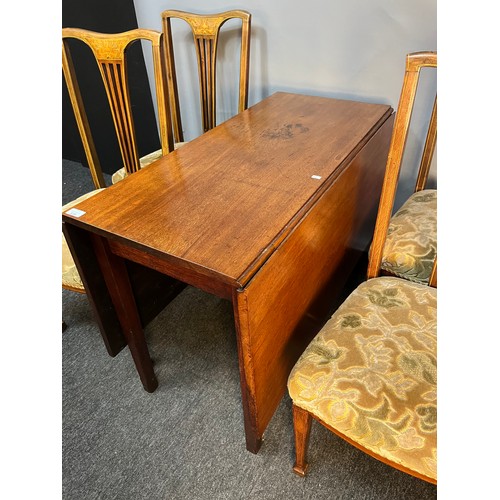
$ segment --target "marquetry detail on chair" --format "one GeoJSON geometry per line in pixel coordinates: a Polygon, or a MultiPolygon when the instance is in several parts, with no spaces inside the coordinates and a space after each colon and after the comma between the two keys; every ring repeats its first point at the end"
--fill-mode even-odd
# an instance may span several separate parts
{"type": "MultiPolygon", "coordinates": [[[[293,469],[298,475],[305,476],[307,468],[306,454],[313,419],[362,451],[395,468],[431,483],[437,484],[437,294],[435,274],[436,266],[431,264],[428,270],[432,286],[395,276],[378,276],[380,252],[370,251],[369,264],[372,274],[353,291],[311,342],[296,363],[289,376],[288,390],[293,403],[296,460],[293,469]]],[[[404,98],[397,112],[386,175],[374,238],[378,249],[384,248],[393,193],[398,170],[393,167],[398,162],[406,131],[401,121],[408,119],[408,100],[404,98]],[[386,224],[381,223],[380,212],[385,213],[386,224]]],[[[408,54],[406,86],[422,66],[437,66],[437,53],[425,53],[408,54]]],[[[418,188],[405,215],[410,225],[415,222],[411,219],[421,217],[420,204],[431,203],[435,196],[421,189],[422,181],[419,175],[418,188]]],[[[427,231],[427,222],[420,227],[427,231]]]]}
{"type": "Polygon", "coordinates": [[[417,53],[408,55],[405,74],[392,139],[375,233],[370,252],[371,256],[368,277],[374,277],[382,273],[401,277],[418,283],[429,284],[432,272],[436,273],[437,240],[437,189],[425,189],[435,147],[437,134],[437,98],[434,102],[414,192],[392,216],[392,214],[401,166],[412,115],[421,69],[425,67],[437,68],[437,55],[433,53],[417,53]]]}
{"type": "MultiPolygon", "coordinates": [[[[137,29],[115,34],[100,33],[78,28],[62,28],[62,64],[63,72],[73,110],[92,178],[96,189],[65,205],[62,210],[64,212],[85,199],[96,194],[106,186],[81,92],[71,54],[69,39],[76,39],[85,44],[90,48],[101,76],[111,113],[113,123],[123,162],[123,166],[112,175],[112,184],[146,166],[174,149],[173,137],[166,81],[165,64],[162,39],[162,33],[153,30],[137,29]],[[153,62],[156,100],[158,112],[158,121],[161,149],[140,158],[138,150],[132,105],[130,95],[126,53],[131,44],[138,41],[146,41],[145,46],[151,47],[153,62]]],[[[65,289],[85,293],[84,287],[64,235],[62,235],[62,285],[65,289]]]]}
{"type": "Polygon", "coordinates": [[[216,125],[216,70],[217,52],[220,30],[223,24],[230,19],[241,19],[241,38],[238,105],[238,113],[246,109],[248,104],[249,59],[251,15],[246,11],[234,10],[220,13],[203,15],[174,10],[167,10],[162,13],[163,31],[167,57],[167,70],[169,93],[171,104],[174,133],[176,144],[184,141],[182,128],[174,54],[174,48],[171,23],[172,18],[182,19],[188,23],[193,33],[198,68],[201,112],[203,132],[210,130],[216,125]]]}
{"type": "Polygon", "coordinates": [[[105,187],[100,165],[72,60],[68,39],[77,39],[90,47],[100,73],[110,108],[123,163],[123,167],[112,176],[112,184],[148,165],[161,156],[174,150],[169,104],[167,93],[165,69],[165,58],[163,52],[162,33],[153,30],[136,29],[121,33],[111,34],[100,33],[78,28],[64,28],[62,32],[63,42],[63,70],[71,102],[87,159],[96,187],[105,187]],[[131,44],[141,40],[146,41],[151,49],[154,71],[155,93],[158,115],[158,121],[161,149],[153,152],[142,158],[139,157],[127,72],[127,49],[131,44]]]}

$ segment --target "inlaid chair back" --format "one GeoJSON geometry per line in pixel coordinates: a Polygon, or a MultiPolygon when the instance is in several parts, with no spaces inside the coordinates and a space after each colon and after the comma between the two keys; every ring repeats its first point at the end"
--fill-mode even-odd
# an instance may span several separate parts
{"type": "Polygon", "coordinates": [[[245,110],[248,105],[249,60],[251,14],[241,10],[233,10],[220,13],[203,15],[175,10],[167,10],[162,13],[163,32],[167,58],[167,72],[175,138],[175,143],[184,141],[179,103],[177,80],[171,19],[181,19],[187,22],[192,31],[193,35],[198,67],[201,114],[203,133],[216,126],[216,72],[217,52],[220,29],[230,19],[241,19],[241,39],[239,77],[238,112],[245,110]]]}
{"type": "Polygon", "coordinates": [[[437,68],[437,55],[434,51],[408,54],[406,61],[406,69],[392,136],[383,188],[373,241],[371,246],[368,273],[369,278],[384,274],[395,275],[419,283],[437,285],[437,189],[426,189],[437,136],[437,98],[435,98],[414,192],[394,215],[392,215],[402,162],[416,100],[416,94],[422,68],[437,68]]]}
{"type": "MultiPolygon", "coordinates": [[[[371,270],[367,279],[354,290],[321,329],[302,354],[289,375],[288,390],[292,401],[296,457],[293,471],[304,477],[308,466],[306,456],[313,418],[354,446],[375,458],[395,468],[431,483],[437,483],[437,288],[396,276],[378,276],[380,254],[372,251],[370,257],[371,270]]],[[[374,235],[378,250],[383,247],[387,233],[389,207],[393,202],[398,167],[406,135],[406,123],[413,98],[407,89],[415,89],[419,68],[426,66],[436,66],[437,54],[426,52],[408,55],[403,99],[397,111],[393,137],[379,211],[379,216],[374,235]]],[[[425,150],[429,153],[434,132],[431,133],[425,150]]],[[[409,211],[408,218],[419,217],[419,213],[409,211]]],[[[423,184],[419,175],[418,185],[423,184]]],[[[420,188],[417,193],[426,192],[420,188]]]]}
{"type": "MultiPolygon", "coordinates": [[[[112,184],[146,166],[161,156],[173,150],[173,137],[167,90],[162,38],[162,33],[153,30],[137,29],[115,34],[100,33],[78,28],[62,28],[62,67],[76,121],[94,184],[96,189],[68,203],[62,208],[64,212],[85,199],[95,195],[106,186],[99,159],[72,58],[69,39],[77,39],[90,47],[102,79],[124,166],[112,175],[112,184]],[[129,88],[130,86],[127,68],[127,50],[134,42],[144,40],[151,48],[153,60],[156,102],[158,111],[158,120],[161,149],[139,158],[134,118],[129,88]]],[[[62,234],[62,284],[63,288],[85,294],[85,289],[65,238],[62,234]]]]}
{"type": "Polygon", "coordinates": [[[161,156],[168,153],[174,149],[165,71],[165,60],[163,52],[162,33],[153,30],[137,29],[115,34],[100,33],[78,28],[62,28],[63,46],[63,71],[73,109],[86,156],[96,187],[105,187],[101,167],[95,146],[72,59],[68,39],[77,39],[84,43],[91,49],[101,76],[110,109],[124,167],[113,175],[112,182],[114,183],[128,175],[137,171],[161,156]],[[148,42],[151,50],[154,70],[155,93],[161,149],[140,159],[136,136],[136,127],[132,110],[126,55],[131,44],[141,40],[148,42]]]}

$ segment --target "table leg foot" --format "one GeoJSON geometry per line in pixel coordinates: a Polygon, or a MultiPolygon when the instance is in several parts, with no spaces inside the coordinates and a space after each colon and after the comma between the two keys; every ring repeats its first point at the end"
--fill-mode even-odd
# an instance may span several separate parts
{"type": "Polygon", "coordinates": [[[146,392],[151,393],[152,393],[157,389],[158,385],[158,381],[156,377],[154,377],[154,378],[147,381],[148,382],[143,382],[143,386],[146,392]]]}
{"type": "Polygon", "coordinates": [[[247,435],[246,440],[246,447],[248,451],[254,454],[257,454],[260,449],[263,442],[263,438],[259,438],[250,436],[247,435]]]}
{"type": "Polygon", "coordinates": [[[301,477],[305,477],[308,468],[308,464],[305,464],[305,466],[299,465],[296,462],[293,467],[293,472],[294,472],[301,477]]]}

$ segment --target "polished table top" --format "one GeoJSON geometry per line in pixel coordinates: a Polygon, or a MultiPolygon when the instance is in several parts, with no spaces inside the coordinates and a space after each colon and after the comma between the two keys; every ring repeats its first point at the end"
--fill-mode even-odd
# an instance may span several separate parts
{"type": "Polygon", "coordinates": [[[161,257],[172,263],[208,277],[214,277],[233,287],[244,286],[322,192],[370,137],[374,125],[385,120],[392,111],[390,106],[278,92],[145,168],[78,205],[85,214],[79,217],[64,214],[63,218],[119,242],[126,241],[128,245],[161,257]]]}
{"type": "Polygon", "coordinates": [[[152,393],[158,385],[143,329],[179,290],[178,286],[188,284],[232,301],[240,370],[241,397],[247,450],[258,453],[264,432],[285,391],[289,371],[331,309],[362,251],[366,249],[372,234],[394,119],[391,106],[278,92],[134,174],[77,205],[78,215],[63,214],[63,230],[76,262],[110,356],[115,355],[127,344],[145,390],[152,393]]]}

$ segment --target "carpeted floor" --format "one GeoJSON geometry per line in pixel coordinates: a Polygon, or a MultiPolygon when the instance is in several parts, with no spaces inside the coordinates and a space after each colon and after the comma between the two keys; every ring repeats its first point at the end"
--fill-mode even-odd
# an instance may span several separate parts
{"type": "MultiPolygon", "coordinates": [[[[436,487],[398,471],[368,456],[313,422],[309,452],[310,471],[307,477],[301,479],[292,472],[294,448],[290,398],[285,395],[266,432],[261,451],[255,456],[245,449],[235,334],[230,303],[188,286],[145,330],[160,387],[151,395],[142,388],[127,348],[113,359],[107,354],[85,295],[62,290],[62,314],[68,326],[62,337],[63,423],[62,478],[63,500],[101,499],[140,500],[188,499],[193,500],[237,499],[420,500],[436,498],[436,487]]],[[[93,188],[88,170],[77,163],[63,160],[63,204],[93,188]]]]}

